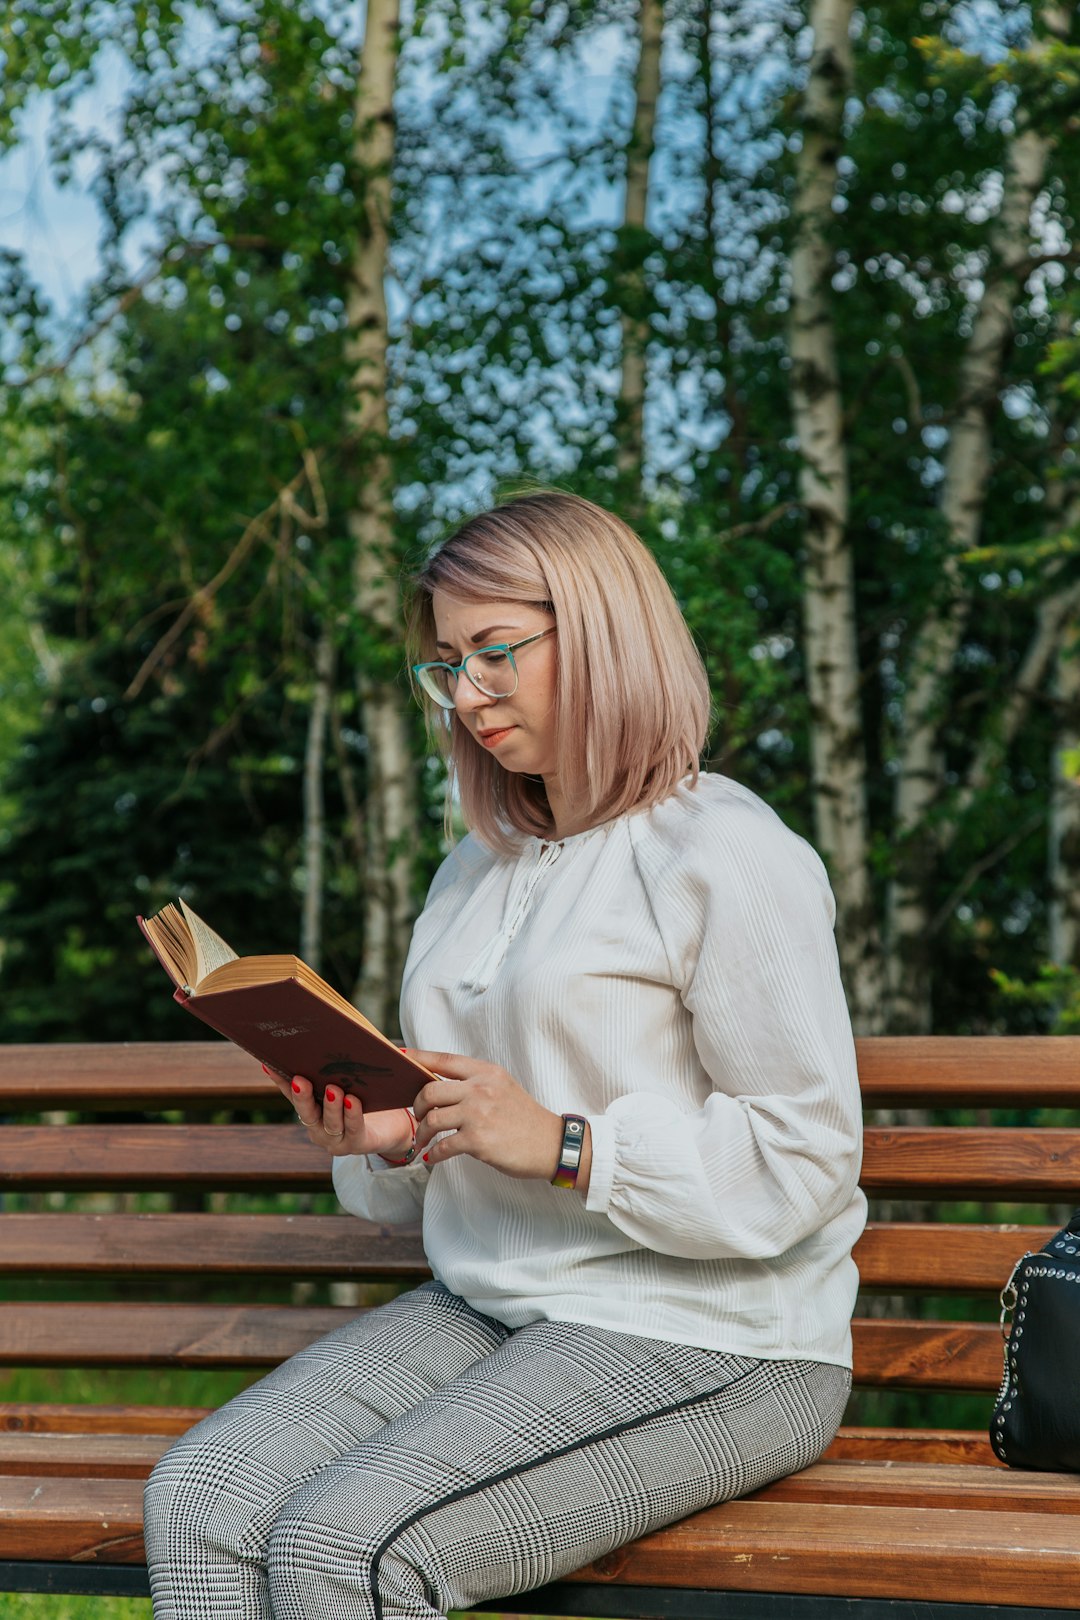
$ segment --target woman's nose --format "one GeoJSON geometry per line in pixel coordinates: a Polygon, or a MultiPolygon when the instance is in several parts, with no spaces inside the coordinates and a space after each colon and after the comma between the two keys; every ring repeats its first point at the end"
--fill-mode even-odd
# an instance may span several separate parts
{"type": "Polygon", "coordinates": [[[490,704],[493,700],[475,685],[466,673],[462,671],[457,678],[454,694],[455,707],[459,710],[471,711],[490,704]]]}

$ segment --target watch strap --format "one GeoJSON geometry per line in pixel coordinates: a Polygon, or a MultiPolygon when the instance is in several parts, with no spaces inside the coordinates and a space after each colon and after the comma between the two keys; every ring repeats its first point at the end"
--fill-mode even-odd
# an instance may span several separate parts
{"type": "Polygon", "coordinates": [[[577,1182],[584,1142],[586,1122],[584,1117],[573,1114],[563,1114],[563,1136],[559,1159],[551,1184],[557,1188],[574,1189],[577,1182]]]}

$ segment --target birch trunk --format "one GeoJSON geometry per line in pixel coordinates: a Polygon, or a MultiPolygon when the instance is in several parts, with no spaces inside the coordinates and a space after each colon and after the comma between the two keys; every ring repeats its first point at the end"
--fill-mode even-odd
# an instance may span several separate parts
{"type": "Polygon", "coordinates": [[[959,376],[957,412],[945,458],[942,510],[948,541],[941,605],[930,611],[918,635],[911,660],[894,804],[896,866],[887,901],[889,1028],[893,1033],[926,1033],[933,1022],[929,946],[931,882],[940,848],[929,814],[943,787],[942,727],[947,707],[949,681],[970,606],[961,575],[960,556],[978,543],[990,477],[992,432],[1006,350],[1012,334],[1013,306],[1030,237],[1030,211],[1044,180],[1050,142],[1027,128],[1009,146],[1000,215],[991,239],[991,264],[959,376]]]}
{"type": "Polygon", "coordinates": [[[853,79],[850,34],[853,0],[811,0],[813,50],[803,102],[803,141],[796,165],[795,236],[791,265],[792,410],[801,456],[799,488],[805,514],[804,621],[811,727],[811,754],[816,840],[829,869],[838,907],[837,934],[853,1020],[860,1034],[876,1030],[881,1002],[881,962],[870,877],[864,752],[860,705],[853,558],[848,532],[849,486],[843,415],[831,297],[833,254],[830,238],[845,99],[853,79]]]}
{"type": "MultiPolygon", "coordinates": [[[[656,108],[659,94],[664,0],[639,0],[640,49],[635,82],[635,118],[627,153],[624,226],[633,232],[631,246],[646,228],[649,191],[649,170],[655,142],[656,108]]],[[[639,490],[644,456],[643,420],[646,386],[646,359],[650,325],[640,312],[643,290],[641,270],[636,270],[627,289],[631,294],[631,308],[621,311],[621,374],[617,411],[617,466],[621,479],[639,490]]]]}
{"type": "Polygon", "coordinates": [[[393,96],[397,58],[398,0],[369,0],[354,120],[354,160],[364,176],[362,218],[349,281],[346,352],[353,376],[353,400],[347,425],[356,442],[356,486],[346,523],[354,552],[354,602],[371,635],[372,653],[358,683],[367,752],[363,958],[353,997],[368,1017],[389,1033],[397,1029],[397,998],[412,916],[413,863],[416,844],[415,796],[411,789],[411,759],[402,692],[387,671],[401,634],[391,492],[391,468],[387,445],[387,317],[384,286],[388,248],[394,142],[393,96]]]}
{"type": "Polygon", "coordinates": [[[315,679],[309,718],[305,755],[303,786],[304,824],[303,833],[305,882],[302,910],[300,956],[317,972],[321,970],[325,847],[325,816],[324,767],[327,726],[332,703],[335,654],[330,627],[324,627],[316,648],[315,679]]]}
{"type": "Polygon", "coordinates": [[[1054,749],[1048,857],[1050,901],[1049,928],[1049,958],[1060,966],[1080,966],[1080,611],[1074,611],[1065,636],[1059,642],[1053,687],[1059,717],[1054,749]]]}

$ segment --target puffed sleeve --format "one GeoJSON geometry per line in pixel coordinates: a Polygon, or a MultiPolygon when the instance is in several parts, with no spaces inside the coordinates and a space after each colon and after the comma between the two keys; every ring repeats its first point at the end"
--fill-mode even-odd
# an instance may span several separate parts
{"type": "Polygon", "coordinates": [[[708,793],[684,790],[632,827],[637,865],[668,957],[672,979],[689,1018],[705,1101],[696,1112],[660,1088],[621,1096],[602,1114],[591,1118],[593,1161],[587,1204],[648,1249],[686,1258],[773,1258],[805,1240],[863,1199],[856,1187],[861,1153],[861,1113],[854,1047],[833,938],[834,903],[821,860],[764,803],[744,790],[716,791],[715,778],[708,793]]]}
{"type": "Polygon", "coordinates": [[[334,1189],[339,1202],[350,1213],[387,1225],[412,1224],[420,1218],[428,1177],[428,1169],[419,1158],[409,1166],[391,1167],[374,1156],[334,1157],[332,1173],[334,1189]]]}

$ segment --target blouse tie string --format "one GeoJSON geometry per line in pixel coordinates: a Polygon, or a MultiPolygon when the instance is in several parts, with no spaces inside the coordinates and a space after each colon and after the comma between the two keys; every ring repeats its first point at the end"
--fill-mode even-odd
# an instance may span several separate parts
{"type": "Polygon", "coordinates": [[[543,875],[561,855],[563,846],[559,843],[547,843],[541,846],[538,857],[521,890],[515,906],[509,908],[500,929],[491,936],[474,962],[466,969],[463,982],[466,988],[481,992],[489,988],[504,959],[510,945],[527,915],[532,897],[543,875]]]}

